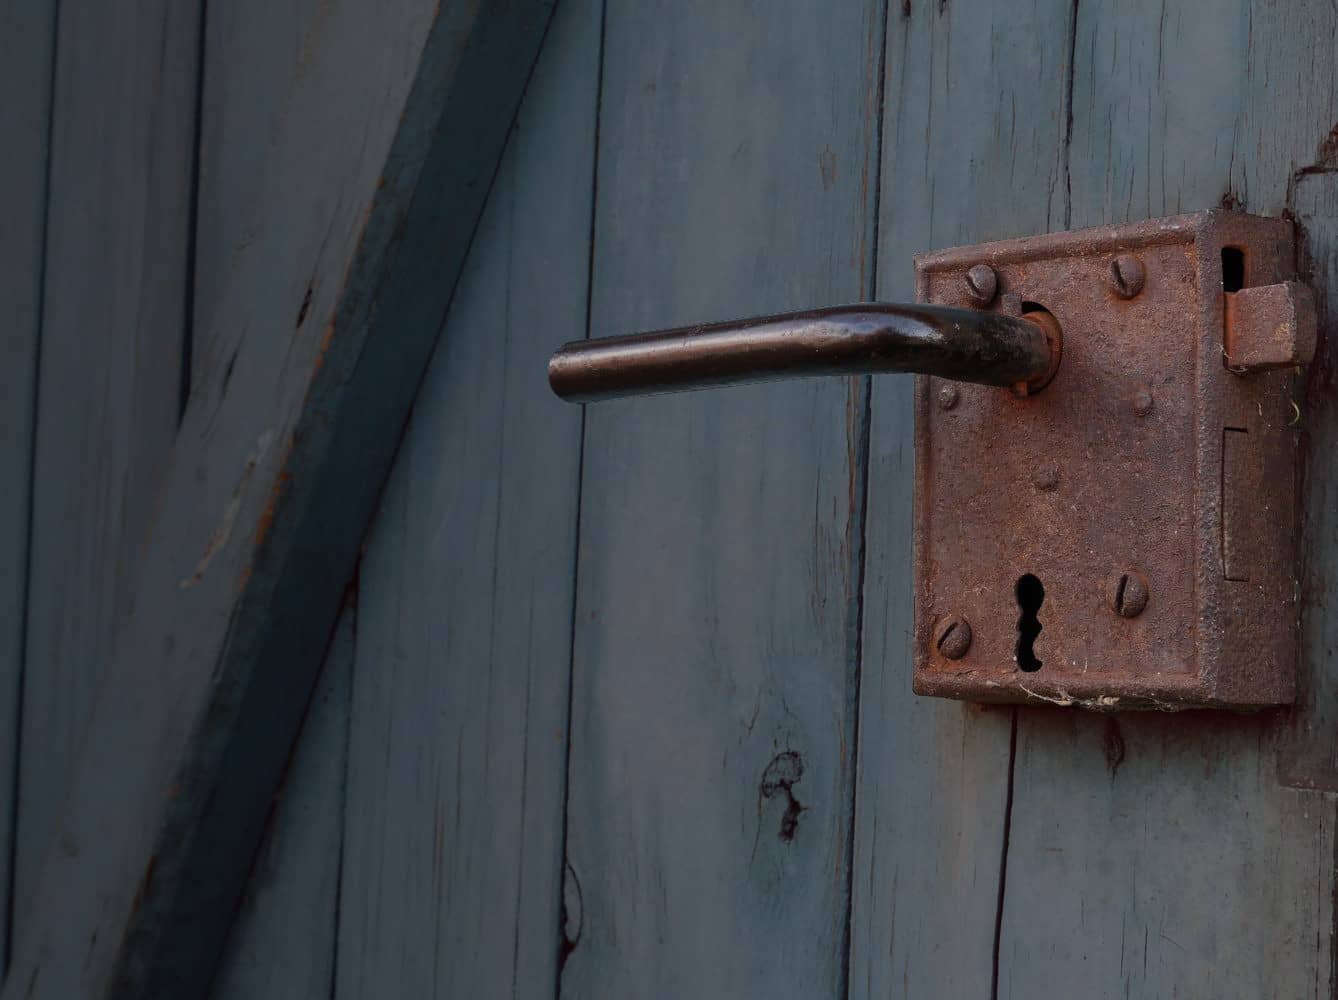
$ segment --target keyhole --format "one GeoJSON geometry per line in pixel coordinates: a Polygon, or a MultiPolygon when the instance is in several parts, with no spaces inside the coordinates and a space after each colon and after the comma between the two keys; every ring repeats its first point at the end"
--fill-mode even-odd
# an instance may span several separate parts
{"type": "Polygon", "coordinates": [[[1042,628],[1037,616],[1044,599],[1044,588],[1039,578],[1031,574],[1025,574],[1018,579],[1015,591],[1017,601],[1022,613],[1017,624],[1019,635],[1016,651],[1016,661],[1021,671],[1032,672],[1038,670],[1043,663],[1035,656],[1034,643],[1042,628]]]}

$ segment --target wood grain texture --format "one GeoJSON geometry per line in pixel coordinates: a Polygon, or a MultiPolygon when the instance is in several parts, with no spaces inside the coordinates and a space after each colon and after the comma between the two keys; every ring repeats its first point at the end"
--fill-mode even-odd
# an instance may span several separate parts
{"type": "Polygon", "coordinates": [[[362,569],[339,949],[337,998],[552,996],[559,957],[562,822],[581,411],[558,401],[545,385],[546,357],[560,344],[585,334],[600,8],[599,0],[564,0],[555,18],[369,539],[362,569]]]}
{"type": "MultiPolygon", "coordinates": [[[[990,994],[1008,792],[1012,711],[917,697],[911,693],[911,505],[913,453],[912,379],[882,376],[874,380],[864,630],[851,956],[851,997],[984,997],[990,994]]],[[[885,128],[877,298],[892,301],[914,300],[913,253],[1065,227],[1065,88],[1070,52],[1070,0],[1038,0],[1032,3],[894,5],[888,29],[885,128]]]]}
{"type": "MultiPolygon", "coordinates": [[[[343,825],[344,782],[353,643],[353,611],[344,610],[269,820],[215,979],[213,994],[217,998],[286,997],[329,1000],[333,984],[337,896],[343,825]]],[[[260,0],[207,4],[199,149],[199,195],[195,241],[195,329],[192,381],[205,376],[201,362],[217,353],[210,344],[208,320],[219,306],[231,267],[264,222],[237,209],[253,204],[262,189],[266,162],[297,76],[314,55],[317,0],[278,4],[260,0]]]]}
{"type": "Polygon", "coordinates": [[[326,5],[308,37],[315,55],[291,91],[250,218],[264,221],[236,259],[210,325],[209,348],[181,424],[130,617],[115,642],[55,851],[46,856],[29,933],[22,939],[4,998],[198,995],[214,969],[237,896],[309,695],[359,544],[440,323],[552,7],[542,0],[440,5],[423,0],[384,4],[343,0],[326,5]]]}
{"type": "MultiPolygon", "coordinates": [[[[608,403],[587,407],[567,823],[566,958],[561,977],[562,997],[798,996],[844,995],[856,722],[858,596],[867,415],[866,379],[831,379],[608,403]]],[[[597,336],[861,299],[872,283],[882,3],[750,5],[695,2],[610,2],[604,51],[591,333],[597,336]]]]}
{"type": "Polygon", "coordinates": [[[229,933],[227,945],[211,995],[215,1000],[330,1000],[333,992],[351,684],[354,659],[355,610],[349,605],[340,617],[292,758],[275,800],[264,838],[239,911],[229,933]]]}
{"type": "MultiPolygon", "coordinates": [[[[1027,708],[1020,712],[1007,884],[999,959],[999,995],[1024,998],[1080,989],[1093,996],[1328,996],[1331,990],[1335,812],[1330,798],[1281,786],[1279,748],[1293,731],[1292,713],[1098,716],[1027,708]]],[[[1304,4],[1300,23],[1297,10],[1225,0],[1209,5],[1126,3],[1117,19],[1096,5],[1079,4],[1070,159],[1073,225],[1112,223],[1232,203],[1265,215],[1286,212],[1295,170],[1310,162],[1333,126],[1333,13],[1327,5],[1304,4]]],[[[1312,584],[1306,611],[1308,656],[1302,661],[1304,691],[1334,671],[1331,651],[1316,649],[1330,614],[1312,584]]],[[[1309,510],[1304,548],[1331,561],[1332,511],[1309,510]]],[[[1311,204],[1308,214],[1332,226],[1327,209],[1311,204]]],[[[1309,502],[1325,495],[1312,476],[1309,502]]]]}
{"type": "Polygon", "coordinates": [[[86,0],[60,3],[53,102],[40,380],[35,445],[30,574],[15,866],[15,912],[20,922],[32,903],[42,859],[51,848],[96,690],[106,668],[106,650],[131,607],[134,583],[177,424],[183,344],[186,340],[200,1],[148,0],[125,7],[86,0]]]}
{"type": "Polygon", "coordinates": [[[1329,163],[1296,176],[1290,202],[1304,237],[1303,257],[1312,287],[1319,293],[1321,339],[1303,399],[1302,539],[1300,583],[1302,598],[1302,667],[1296,707],[1282,745],[1279,776],[1290,786],[1338,792],[1338,575],[1332,567],[1338,552],[1338,399],[1335,387],[1338,364],[1335,341],[1338,336],[1338,163],[1329,163]]]}
{"type": "MultiPolygon", "coordinates": [[[[14,830],[14,801],[27,584],[34,411],[40,331],[42,273],[44,258],[49,125],[56,12],[55,1],[0,0],[0,92],[6,96],[0,107],[0,217],[6,221],[0,229],[0,375],[0,883],[8,894],[14,830]]],[[[6,897],[0,904],[0,970],[8,964],[10,900],[6,897]]]]}
{"type": "Polygon", "coordinates": [[[248,214],[246,208],[254,203],[263,185],[267,158],[284,123],[288,99],[299,75],[319,58],[321,0],[288,0],[282,4],[263,0],[234,0],[207,4],[199,147],[199,192],[195,252],[196,276],[192,381],[206,376],[205,364],[219,353],[210,342],[212,319],[237,256],[266,222],[248,214]]]}

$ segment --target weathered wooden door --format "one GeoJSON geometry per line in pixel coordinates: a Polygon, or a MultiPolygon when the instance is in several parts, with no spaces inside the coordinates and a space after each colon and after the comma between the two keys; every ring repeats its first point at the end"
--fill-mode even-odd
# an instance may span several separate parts
{"type": "Polygon", "coordinates": [[[1333,550],[1331,385],[1321,362],[1304,407],[1308,462],[1304,707],[1260,716],[1126,714],[978,707],[916,698],[909,693],[910,384],[896,378],[796,383],[602,405],[580,416],[553,401],[543,383],[544,356],[562,340],[868,298],[910,299],[914,251],[1227,205],[1299,218],[1321,292],[1334,251],[1335,14],[1327,5],[992,3],[563,3],[392,482],[359,579],[339,929],[338,995],[541,994],[558,982],[562,996],[1329,996],[1334,882],[1333,627],[1326,607],[1333,550]]]}
{"type": "MultiPolygon", "coordinates": [[[[1335,995],[1338,789],[1338,411],[1326,303],[1338,281],[1338,6],[1273,0],[1021,0],[561,0],[363,554],[358,574],[214,987],[217,997],[1116,997],[1291,998],[1335,995]],[[1294,708],[1260,713],[1098,714],[1063,708],[987,708],[911,695],[911,383],[894,377],[795,382],[569,408],[547,390],[544,361],[565,340],[867,299],[913,299],[913,252],[1218,207],[1294,217],[1303,235],[1303,266],[1322,301],[1320,353],[1299,406],[1304,457],[1301,699],[1294,708]]],[[[208,7],[199,268],[246,241],[217,206],[252,179],[229,145],[247,134],[209,80],[300,72],[302,45],[321,43],[322,10],[294,19],[292,46],[248,44],[276,28],[208,7]]],[[[34,566],[63,529],[40,505],[64,480],[38,423],[34,566]]],[[[30,649],[53,636],[57,587],[29,582],[30,649]]],[[[29,670],[24,712],[48,711],[61,675],[29,670]]],[[[27,891],[19,838],[18,898],[27,891]]]]}

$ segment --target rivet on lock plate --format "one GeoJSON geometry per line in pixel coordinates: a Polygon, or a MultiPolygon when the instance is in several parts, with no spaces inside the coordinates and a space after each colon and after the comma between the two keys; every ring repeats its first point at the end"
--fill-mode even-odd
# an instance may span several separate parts
{"type": "Polygon", "coordinates": [[[561,397],[577,401],[812,375],[917,372],[916,422],[914,691],[923,694],[992,702],[1043,702],[1099,708],[1253,707],[1286,703],[1294,697],[1297,636],[1295,475],[1299,406],[1293,395],[1294,372],[1313,357],[1316,333],[1313,297],[1295,278],[1293,232],[1287,221],[1214,211],[1126,226],[1040,236],[926,254],[916,259],[918,304],[869,303],[567,344],[549,362],[550,382],[561,397]]]}

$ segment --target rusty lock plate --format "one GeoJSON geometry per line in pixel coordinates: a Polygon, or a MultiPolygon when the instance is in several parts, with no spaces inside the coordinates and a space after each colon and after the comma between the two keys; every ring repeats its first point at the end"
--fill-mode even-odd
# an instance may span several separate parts
{"type": "Polygon", "coordinates": [[[1000,242],[918,256],[917,297],[921,302],[1021,314],[1044,308],[1062,329],[1062,360],[1052,383],[1033,396],[920,376],[916,385],[915,590],[915,692],[989,702],[1041,702],[1102,708],[1258,707],[1292,701],[1297,650],[1295,469],[1297,441],[1292,369],[1314,350],[1314,308],[1307,289],[1295,282],[1293,232],[1286,221],[1215,211],[1143,223],[1000,242]]]}

